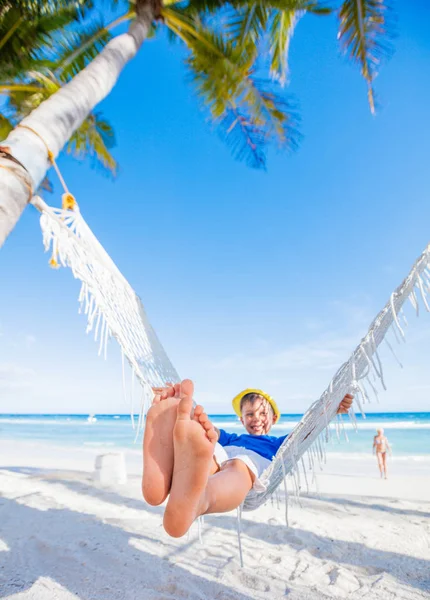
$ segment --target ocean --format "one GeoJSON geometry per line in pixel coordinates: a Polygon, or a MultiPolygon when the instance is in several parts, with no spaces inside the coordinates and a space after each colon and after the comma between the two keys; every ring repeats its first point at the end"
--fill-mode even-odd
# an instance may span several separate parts
{"type": "MultiPolygon", "coordinates": [[[[33,414],[22,415],[0,414],[0,439],[30,441],[68,447],[98,447],[127,448],[140,451],[141,432],[136,436],[131,423],[130,415],[84,415],[62,414],[53,415],[33,414]]],[[[430,412],[420,413],[376,413],[368,414],[365,419],[357,415],[358,428],[356,432],[347,417],[343,418],[348,439],[347,444],[342,433],[339,441],[334,429],[326,448],[328,453],[356,455],[368,455],[372,453],[373,436],[378,428],[383,428],[392,448],[394,457],[413,457],[417,460],[430,458],[430,412]]],[[[215,426],[233,432],[243,431],[242,425],[234,414],[227,415],[211,415],[211,419],[215,426]]],[[[283,414],[279,423],[272,428],[271,434],[281,436],[291,431],[300,419],[302,415],[292,414],[283,414]]]]}

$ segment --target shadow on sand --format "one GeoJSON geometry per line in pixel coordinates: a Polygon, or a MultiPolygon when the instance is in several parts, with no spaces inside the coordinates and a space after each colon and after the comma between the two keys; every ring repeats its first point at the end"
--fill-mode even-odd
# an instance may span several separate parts
{"type": "MultiPolygon", "coordinates": [[[[102,522],[91,515],[79,513],[66,509],[51,509],[45,512],[20,504],[14,500],[1,499],[0,518],[3,540],[10,547],[10,552],[2,553],[7,562],[1,572],[6,579],[15,577],[15,581],[0,597],[29,588],[40,576],[50,577],[75,594],[82,600],[97,598],[112,600],[118,598],[108,590],[125,589],[121,600],[136,599],[136,590],[145,591],[142,597],[146,599],[179,598],[182,589],[186,590],[187,598],[201,598],[202,592],[210,584],[212,597],[227,600],[234,596],[235,600],[243,600],[251,598],[221,584],[210,582],[171,562],[197,540],[183,541],[164,558],[145,552],[130,545],[130,538],[157,544],[157,533],[153,538],[139,533],[129,533],[118,527],[102,522]],[[49,528],[65,537],[64,547],[71,547],[67,557],[59,557],[49,543],[49,528]],[[104,563],[113,562],[107,578],[103,568],[103,582],[98,574],[99,555],[106,552],[105,544],[109,546],[109,553],[103,557],[104,563]],[[41,550],[39,540],[41,531],[48,531],[46,544],[41,550]],[[19,572],[19,563],[27,566],[19,572]],[[16,582],[17,572],[23,579],[16,582]]],[[[242,521],[243,535],[270,544],[289,546],[296,551],[303,549],[315,549],[315,555],[320,559],[358,567],[372,573],[387,572],[399,581],[423,591],[430,591],[430,561],[405,555],[399,552],[374,549],[362,543],[332,539],[301,529],[285,527],[279,524],[261,523],[252,520],[252,513],[244,513],[242,521]]],[[[49,483],[60,484],[83,496],[91,496],[113,505],[159,514],[161,523],[162,507],[150,507],[137,497],[141,483],[136,477],[136,497],[125,496],[117,490],[100,488],[94,485],[88,475],[69,471],[48,471],[4,466],[2,470],[22,473],[49,483]]],[[[309,498],[322,503],[321,511],[325,502],[428,519],[429,513],[339,498],[322,496],[309,498]]],[[[235,534],[237,525],[236,517],[226,514],[205,517],[205,544],[210,548],[210,528],[224,529],[235,534]]]]}
{"type": "MultiPolygon", "coordinates": [[[[19,499],[13,500],[0,498],[1,539],[10,550],[1,552],[2,560],[0,575],[0,598],[30,589],[41,578],[49,578],[82,600],[135,600],[139,598],[146,600],[165,600],[185,597],[191,600],[199,600],[203,597],[227,600],[251,600],[252,596],[245,595],[222,584],[194,574],[165,558],[144,551],[138,547],[138,541],[144,537],[134,533],[129,533],[120,528],[103,522],[92,516],[62,508],[58,509],[40,510],[19,503],[19,499]],[[58,545],[59,535],[62,541],[58,545]]],[[[47,591],[45,597],[59,598],[57,590],[47,591]]]]}

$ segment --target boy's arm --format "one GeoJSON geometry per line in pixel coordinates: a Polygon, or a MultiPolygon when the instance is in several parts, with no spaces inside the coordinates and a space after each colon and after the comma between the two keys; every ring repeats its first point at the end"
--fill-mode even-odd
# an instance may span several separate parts
{"type": "MultiPolygon", "coordinates": [[[[353,396],[350,394],[346,394],[343,399],[339,405],[338,409],[336,414],[347,414],[352,404],[353,400],[353,396]]],[[[304,440],[308,438],[311,434],[315,428],[315,427],[305,436],[304,440]]],[[[325,414],[323,412],[321,416],[325,414]]]]}
{"type": "Polygon", "coordinates": [[[216,431],[218,435],[218,441],[221,446],[225,446],[230,445],[238,438],[237,434],[233,433],[229,433],[222,429],[215,428],[216,431]]]}
{"type": "Polygon", "coordinates": [[[337,414],[347,414],[352,405],[353,399],[354,397],[350,394],[346,394],[340,404],[338,408],[337,414]]]}

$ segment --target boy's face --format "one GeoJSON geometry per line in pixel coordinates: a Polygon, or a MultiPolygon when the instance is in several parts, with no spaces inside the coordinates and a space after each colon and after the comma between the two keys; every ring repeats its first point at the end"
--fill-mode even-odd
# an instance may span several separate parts
{"type": "Polygon", "coordinates": [[[245,402],[242,407],[242,412],[241,421],[249,435],[264,435],[268,433],[277,419],[276,415],[274,415],[267,400],[261,399],[262,400],[257,400],[252,404],[249,402],[245,402]]]}

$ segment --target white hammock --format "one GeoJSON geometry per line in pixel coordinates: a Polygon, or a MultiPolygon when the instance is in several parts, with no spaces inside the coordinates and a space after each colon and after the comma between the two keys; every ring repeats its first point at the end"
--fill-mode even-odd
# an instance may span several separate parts
{"type": "MultiPolygon", "coordinates": [[[[143,389],[143,398],[140,421],[146,404],[152,396],[151,387],[180,380],[147,318],[142,303],[128,282],[122,275],[85,222],[78,209],[72,212],[49,207],[38,197],[32,202],[42,212],[41,224],[45,249],[53,251],[53,256],[61,265],[70,267],[75,277],[82,282],[79,300],[87,318],[87,332],[94,331],[95,339],[99,341],[99,354],[105,354],[107,342],[111,335],[116,339],[143,389]]],[[[401,308],[408,297],[418,315],[420,298],[426,310],[430,310],[426,296],[430,291],[430,244],[413,266],[408,276],[392,294],[390,299],[372,323],[367,333],[348,360],[341,366],[320,398],[310,408],[282,445],[272,463],[260,477],[267,487],[265,492],[250,492],[243,505],[243,510],[252,510],[265,503],[282,482],[286,493],[286,474],[292,475],[296,491],[300,491],[302,478],[307,482],[307,470],[304,460],[306,451],[308,467],[313,470],[315,465],[324,461],[324,441],[321,435],[325,431],[326,440],[330,434],[329,424],[335,416],[339,404],[346,393],[352,392],[359,409],[369,400],[364,381],[377,394],[372,378],[386,388],[378,348],[384,339],[393,353],[392,348],[385,336],[390,326],[397,339],[405,336],[399,318],[405,319],[401,308]]],[[[350,417],[355,425],[354,411],[350,410],[350,417]]]]}

